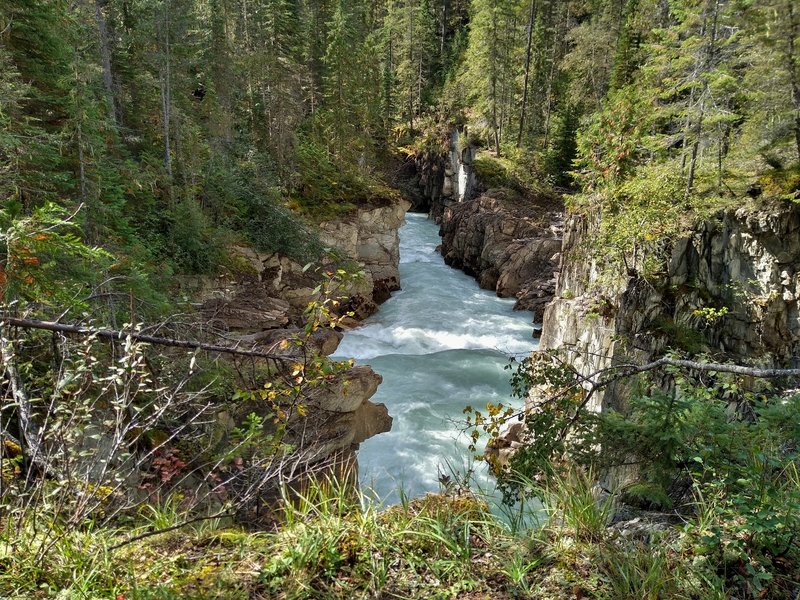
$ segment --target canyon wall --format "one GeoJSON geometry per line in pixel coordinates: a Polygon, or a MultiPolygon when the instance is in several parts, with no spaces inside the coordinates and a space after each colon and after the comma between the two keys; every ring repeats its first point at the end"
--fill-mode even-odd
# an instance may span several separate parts
{"type": "Polygon", "coordinates": [[[494,190],[472,200],[448,206],[444,209],[441,222],[442,254],[447,264],[475,277],[482,288],[493,290],[501,297],[517,297],[516,309],[534,312],[533,321],[541,322],[544,309],[553,297],[556,285],[554,274],[557,267],[561,248],[561,214],[559,205],[550,205],[503,190],[494,190]]]}
{"type": "MultiPolygon", "coordinates": [[[[343,260],[363,270],[363,277],[347,283],[334,293],[343,299],[342,311],[353,311],[355,315],[352,325],[371,314],[400,286],[398,229],[402,225],[409,203],[401,201],[382,206],[365,207],[339,220],[320,224],[320,237],[324,244],[336,249],[341,259],[322,263],[309,268],[285,256],[261,253],[249,247],[234,247],[236,270],[207,283],[199,296],[201,312],[208,327],[222,334],[228,339],[247,346],[258,345],[262,350],[297,356],[299,363],[307,360],[296,342],[303,340],[304,351],[322,355],[335,353],[342,334],[326,327],[319,328],[307,342],[303,332],[303,312],[316,295],[314,290],[323,280],[325,271],[336,269],[343,260]]],[[[312,460],[320,461],[332,458],[355,467],[355,450],[362,441],[391,428],[392,419],[385,405],[370,402],[382,378],[368,366],[357,366],[344,370],[328,385],[310,389],[306,396],[307,416],[289,422],[287,442],[297,446],[312,460]]],[[[227,430],[238,425],[246,414],[264,412],[263,407],[251,405],[236,407],[235,415],[225,406],[220,421],[227,430]]]]}
{"type": "Polygon", "coordinates": [[[555,289],[554,273],[558,265],[563,224],[563,205],[558,198],[543,195],[526,196],[510,189],[486,189],[478,177],[475,169],[476,149],[470,145],[464,132],[452,131],[447,153],[442,157],[421,156],[416,159],[422,193],[428,198],[430,217],[439,224],[442,238],[441,252],[446,263],[476,278],[482,288],[495,291],[499,297],[517,298],[516,309],[531,311],[535,322],[541,322],[545,306],[552,300],[555,289]]]}
{"type": "Polygon", "coordinates": [[[450,134],[445,154],[426,152],[414,157],[414,163],[417,175],[416,184],[424,200],[414,209],[429,212],[430,217],[440,224],[445,210],[449,206],[470,200],[474,197],[478,185],[474,167],[476,150],[469,142],[465,131],[454,129],[450,134]]]}
{"type": "MultiPolygon", "coordinates": [[[[800,316],[797,309],[800,290],[800,206],[784,202],[722,211],[670,245],[663,270],[646,279],[634,269],[609,276],[609,271],[598,267],[597,257],[592,258],[592,244],[597,228],[597,218],[587,215],[572,215],[567,222],[555,298],[545,312],[540,349],[561,349],[584,375],[624,361],[642,363],[654,359],[670,348],[690,353],[711,352],[735,362],[778,367],[796,367],[800,348],[800,316]]],[[[595,395],[593,409],[623,405],[629,390],[622,381],[595,395]]]]}

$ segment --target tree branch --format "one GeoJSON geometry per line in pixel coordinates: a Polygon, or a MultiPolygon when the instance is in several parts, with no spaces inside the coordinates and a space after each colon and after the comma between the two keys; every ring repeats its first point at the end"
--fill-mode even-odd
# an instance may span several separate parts
{"type": "Polygon", "coordinates": [[[615,375],[611,378],[594,384],[595,388],[608,386],[614,380],[632,375],[649,371],[665,366],[671,366],[683,369],[690,369],[708,372],[730,373],[764,379],[800,376],[800,369],[767,369],[720,363],[708,363],[665,357],[644,365],[627,364],[611,366],[600,373],[604,373],[615,370],[625,370],[626,372],[615,375]]]}
{"type": "MultiPolygon", "coordinates": [[[[665,366],[709,372],[729,373],[761,379],[773,379],[783,377],[800,377],[800,369],[767,369],[720,363],[708,363],[667,357],[663,357],[657,360],[643,365],[629,364],[614,365],[597,371],[586,377],[572,368],[578,380],[556,394],[544,400],[540,404],[547,404],[557,399],[577,387],[583,387],[586,393],[581,403],[576,407],[575,414],[562,432],[563,435],[578,419],[588,404],[595,392],[604,388],[621,379],[660,368],[665,366]],[[611,373],[606,379],[602,377],[611,373]],[[584,382],[589,386],[584,388],[584,382]]],[[[508,417],[505,421],[510,421],[524,416],[528,409],[524,408],[508,417]]]]}
{"type": "Polygon", "coordinates": [[[13,397],[18,420],[21,446],[23,450],[32,463],[45,468],[41,455],[41,439],[39,430],[34,418],[32,406],[26,390],[24,382],[18,371],[12,341],[6,337],[4,324],[0,322],[0,358],[9,381],[11,393],[13,397]]]}
{"type": "Polygon", "coordinates": [[[0,325],[5,324],[21,328],[45,330],[63,333],[88,336],[95,335],[100,338],[114,340],[124,340],[129,337],[136,341],[149,344],[200,350],[288,362],[296,361],[296,357],[294,358],[278,354],[247,350],[205,343],[193,340],[180,340],[147,335],[128,331],[92,328],[31,319],[23,319],[7,316],[3,316],[0,325]]]}
{"type": "Polygon", "coordinates": [[[111,552],[137,541],[158,535],[174,531],[195,523],[210,520],[232,517],[235,513],[231,511],[221,511],[212,515],[192,518],[172,526],[147,532],[127,538],[123,541],[109,547],[107,551],[111,552]]]}

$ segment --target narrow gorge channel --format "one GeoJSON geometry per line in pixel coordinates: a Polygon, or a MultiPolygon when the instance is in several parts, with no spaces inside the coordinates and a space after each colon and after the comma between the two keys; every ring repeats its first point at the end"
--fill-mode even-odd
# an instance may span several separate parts
{"type": "Polygon", "coordinates": [[[510,402],[509,371],[505,369],[510,356],[522,356],[535,349],[537,343],[532,337],[531,312],[513,312],[514,299],[499,299],[493,292],[480,289],[474,279],[446,265],[436,249],[440,242],[438,227],[423,214],[408,213],[400,234],[400,269],[402,289],[381,306],[379,312],[345,335],[337,351],[337,357],[353,357],[358,364],[370,364],[384,379],[372,401],[385,403],[394,419],[392,430],[363,442],[359,451],[360,481],[365,488],[371,488],[384,503],[399,501],[399,488],[412,497],[439,489],[439,470],[447,472],[447,463],[460,467],[469,459],[467,435],[459,435],[464,406],[484,407],[487,402],[510,402]]]}

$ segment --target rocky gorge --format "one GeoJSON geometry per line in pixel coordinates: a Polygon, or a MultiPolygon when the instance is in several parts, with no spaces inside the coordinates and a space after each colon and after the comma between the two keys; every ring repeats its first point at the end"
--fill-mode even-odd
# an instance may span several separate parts
{"type": "MultiPolygon", "coordinates": [[[[226,274],[206,283],[200,295],[200,311],[208,325],[233,343],[294,356],[301,362],[309,360],[308,353],[329,357],[336,351],[342,336],[341,332],[321,325],[308,339],[303,328],[304,312],[319,294],[317,286],[326,284],[326,272],[334,272],[340,266],[362,271],[360,276],[342,281],[329,291],[344,304],[335,309],[339,314],[352,313],[353,317],[344,317],[341,322],[352,327],[375,311],[400,286],[398,230],[410,203],[400,200],[376,206],[367,206],[336,220],[322,223],[319,227],[322,244],[335,249],[336,257],[308,267],[284,255],[261,253],[249,247],[236,247],[237,272],[226,274]]],[[[355,451],[361,442],[391,428],[392,420],[385,405],[370,402],[383,378],[367,366],[353,366],[338,375],[332,384],[309,390],[307,394],[308,416],[290,421],[287,442],[299,446],[309,462],[331,461],[356,466],[355,451]]],[[[229,431],[251,411],[264,414],[269,408],[245,404],[232,415],[227,408],[219,419],[224,429],[229,431]]]]}
{"type": "MultiPolygon", "coordinates": [[[[749,200],[743,205],[723,208],[661,245],[657,271],[648,273],[634,255],[613,265],[607,254],[591,248],[600,248],[601,222],[599,210],[574,210],[565,216],[563,206],[551,199],[523,197],[510,189],[487,189],[474,172],[475,153],[462,147],[461,137],[454,135],[445,159],[436,167],[425,164],[426,194],[430,194],[431,216],[440,224],[441,252],[447,264],[474,276],[481,286],[505,297],[517,297],[517,309],[533,311],[535,320],[542,323],[539,352],[558,351],[565,362],[583,377],[623,364],[646,364],[674,351],[688,357],[711,356],[716,360],[767,368],[797,368],[800,339],[800,208],[792,202],[749,200]],[[431,180],[438,183],[433,194],[429,188],[431,180]],[[461,170],[470,173],[466,178],[457,175],[461,170]]],[[[619,379],[593,394],[588,410],[625,409],[633,388],[629,380],[619,379]]],[[[493,450],[504,465],[515,449],[528,442],[523,423],[516,423],[500,438],[493,450]]],[[[533,411],[542,399],[534,389],[525,404],[533,411]]],[[[662,383],[667,389],[673,384],[668,376],[662,383]]]]}
{"type": "MultiPolygon", "coordinates": [[[[475,170],[476,153],[461,132],[452,133],[446,154],[415,157],[415,184],[440,229],[442,255],[446,264],[474,277],[482,288],[516,300],[515,309],[532,312],[531,332],[540,338],[539,351],[559,350],[576,371],[585,375],[625,362],[647,363],[674,349],[694,355],[710,352],[723,359],[762,366],[786,367],[795,365],[800,331],[797,302],[800,291],[800,212],[795,205],[775,203],[724,209],[667,244],[663,270],[645,275],[632,259],[631,268],[608,268],[608,257],[586,252],[594,245],[600,228],[599,215],[591,210],[566,214],[561,200],[549,195],[526,195],[505,187],[488,188],[475,170]]],[[[275,348],[298,333],[297,323],[319,280],[315,274],[287,257],[261,254],[242,247],[237,251],[250,276],[219,280],[210,285],[202,306],[204,314],[237,341],[275,348]]],[[[364,278],[346,283],[339,295],[348,297],[346,309],[356,313],[350,327],[375,312],[379,304],[400,288],[398,230],[412,201],[361,209],[350,217],[321,224],[322,240],[363,269],[364,278]]],[[[361,442],[392,427],[386,406],[370,402],[383,378],[368,366],[351,367],[332,388],[315,396],[313,421],[319,456],[346,455],[352,458],[361,442]]],[[[590,410],[624,407],[631,387],[620,380],[594,395],[590,410]]],[[[321,355],[335,354],[342,333],[326,329],[316,332],[310,342],[321,355]]],[[[526,442],[524,428],[516,424],[502,438],[497,449],[505,463],[514,448],[526,442]]],[[[535,394],[528,398],[528,408],[534,408],[538,400],[535,394]]]]}
{"type": "Polygon", "coordinates": [[[516,309],[533,312],[533,321],[540,322],[545,308],[555,293],[555,275],[561,251],[564,207],[559,198],[549,194],[528,195],[508,188],[490,188],[480,177],[476,168],[477,153],[465,131],[455,130],[450,134],[446,152],[438,155],[427,153],[415,158],[420,190],[426,198],[430,216],[439,226],[442,239],[441,253],[447,264],[475,277],[482,288],[495,291],[500,298],[517,298],[516,309]]]}

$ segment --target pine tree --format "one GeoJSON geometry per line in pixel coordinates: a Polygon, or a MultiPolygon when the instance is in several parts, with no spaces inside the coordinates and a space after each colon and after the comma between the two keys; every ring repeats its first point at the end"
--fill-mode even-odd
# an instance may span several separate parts
{"type": "Polygon", "coordinates": [[[515,69],[512,63],[518,54],[517,47],[520,37],[517,33],[517,16],[518,4],[512,0],[475,0],[472,5],[472,13],[469,34],[469,44],[465,59],[465,69],[462,75],[463,86],[470,92],[473,106],[491,133],[495,153],[500,157],[501,151],[501,138],[505,106],[514,93],[505,93],[504,88],[511,84],[515,69]]]}

